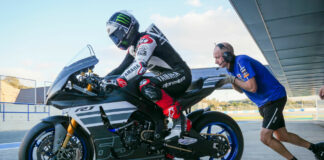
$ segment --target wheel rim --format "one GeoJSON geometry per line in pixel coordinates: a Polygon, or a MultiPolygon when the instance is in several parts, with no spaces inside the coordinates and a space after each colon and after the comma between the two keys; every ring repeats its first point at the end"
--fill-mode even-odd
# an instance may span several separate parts
{"type": "MultiPolygon", "coordinates": [[[[53,145],[52,147],[52,143],[53,141],[50,142],[49,140],[53,137],[54,137],[54,128],[51,128],[44,131],[37,136],[32,143],[29,148],[28,154],[28,158],[29,160],[33,160],[33,159],[35,156],[39,158],[39,153],[37,153],[38,149],[42,149],[42,151],[46,151],[41,153],[44,153],[46,157],[47,156],[50,157],[54,155],[51,152],[53,145]],[[45,142],[43,141],[47,141],[51,143],[49,144],[47,144],[47,146],[43,148],[38,148],[45,142]]],[[[81,150],[82,160],[85,160],[87,156],[87,147],[85,143],[85,140],[81,138],[75,133],[74,133],[70,140],[70,141],[72,140],[77,142],[80,147],[81,145],[81,150]]],[[[46,158],[41,158],[42,160],[46,158]]],[[[51,157],[50,159],[52,159],[51,157]]]]}
{"type": "MultiPolygon", "coordinates": [[[[230,126],[227,125],[227,124],[220,122],[214,122],[206,125],[201,129],[200,133],[219,134],[226,136],[230,144],[231,148],[229,152],[222,158],[220,159],[225,160],[234,160],[238,153],[239,149],[238,139],[237,136],[230,126]]],[[[213,160],[217,158],[210,157],[205,159],[213,160]]]]}

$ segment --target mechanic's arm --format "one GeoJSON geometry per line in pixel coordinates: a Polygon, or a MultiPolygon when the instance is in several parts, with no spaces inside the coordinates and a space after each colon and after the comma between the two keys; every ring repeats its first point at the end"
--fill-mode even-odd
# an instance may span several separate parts
{"type": "Polygon", "coordinates": [[[234,84],[232,84],[233,89],[239,92],[239,93],[243,93],[243,92],[241,88],[234,84]]]}
{"type": "Polygon", "coordinates": [[[242,93],[242,92],[241,88],[249,92],[255,93],[257,90],[257,84],[255,78],[256,77],[251,77],[253,78],[249,79],[246,81],[245,82],[240,80],[241,79],[235,78],[233,85],[233,88],[236,90],[241,93],[242,93]],[[237,90],[238,88],[240,91],[237,90]]]}

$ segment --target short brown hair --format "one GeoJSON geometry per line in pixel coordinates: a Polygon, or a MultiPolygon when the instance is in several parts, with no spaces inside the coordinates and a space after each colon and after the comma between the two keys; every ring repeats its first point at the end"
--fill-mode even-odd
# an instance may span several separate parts
{"type": "Polygon", "coordinates": [[[222,42],[219,44],[223,44],[224,46],[223,50],[224,48],[225,50],[225,52],[229,52],[233,54],[231,55],[234,55],[234,51],[233,47],[230,43],[226,42],[222,42]]]}

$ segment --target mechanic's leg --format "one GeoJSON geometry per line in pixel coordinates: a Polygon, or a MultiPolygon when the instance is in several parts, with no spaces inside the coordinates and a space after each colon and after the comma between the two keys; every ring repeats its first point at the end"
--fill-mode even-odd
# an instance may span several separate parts
{"type": "Polygon", "coordinates": [[[286,142],[299,146],[303,147],[308,149],[310,147],[311,143],[307,141],[295,134],[287,131],[285,127],[281,127],[283,128],[280,128],[274,131],[274,134],[275,136],[279,141],[286,142]]]}
{"type": "Polygon", "coordinates": [[[268,146],[275,151],[284,157],[289,160],[293,159],[294,157],[285,147],[282,143],[273,137],[273,133],[274,131],[270,129],[262,128],[260,133],[261,139],[260,139],[264,144],[268,146]]]}

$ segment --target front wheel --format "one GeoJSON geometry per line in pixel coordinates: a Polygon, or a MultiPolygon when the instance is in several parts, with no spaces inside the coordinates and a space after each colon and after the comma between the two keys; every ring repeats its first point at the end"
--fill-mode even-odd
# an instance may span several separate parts
{"type": "Polygon", "coordinates": [[[54,125],[49,123],[41,122],[32,128],[27,134],[24,138],[22,143],[19,149],[19,160],[50,160],[54,159],[83,160],[87,160],[92,159],[93,153],[93,149],[91,144],[88,138],[78,129],[76,129],[72,137],[71,137],[65,150],[56,154],[52,153],[54,137],[55,133],[55,129],[54,125]]]}
{"type": "MultiPolygon", "coordinates": [[[[212,112],[207,112],[203,115],[195,122],[194,123],[193,127],[196,131],[202,135],[203,134],[220,134],[226,137],[227,138],[230,145],[230,149],[227,153],[227,154],[220,159],[225,160],[240,160],[243,152],[244,144],[242,132],[237,124],[232,118],[225,114],[219,112],[211,111],[212,112]]],[[[207,159],[212,160],[217,158],[209,157],[200,157],[203,159],[207,159]]],[[[207,139],[212,138],[207,136],[207,139]]]]}

